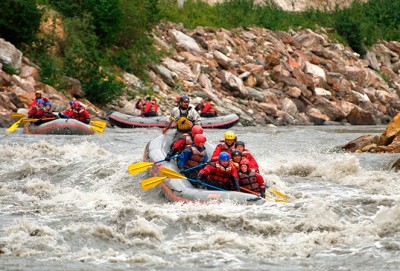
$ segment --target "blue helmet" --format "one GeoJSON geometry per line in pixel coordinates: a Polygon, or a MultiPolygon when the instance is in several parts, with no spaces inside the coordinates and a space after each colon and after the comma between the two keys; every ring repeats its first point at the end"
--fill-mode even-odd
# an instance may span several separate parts
{"type": "Polygon", "coordinates": [[[72,100],[68,103],[72,106],[74,104],[75,100],[72,100]]]}
{"type": "Polygon", "coordinates": [[[50,106],[51,107],[52,106],[51,101],[50,103],[49,101],[45,103],[45,106],[50,106]]]}
{"type": "Polygon", "coordinates": [[[44,101],[42,99],[38,99],[36,103],[39,104],[43,104],[44,106],[44,101]]]}
{"type": "Polygon", "coordinates": [[[230,155],[226,152],[221,152],[219,155],[219,161],[229,161],[230,159],[230,155]]]}

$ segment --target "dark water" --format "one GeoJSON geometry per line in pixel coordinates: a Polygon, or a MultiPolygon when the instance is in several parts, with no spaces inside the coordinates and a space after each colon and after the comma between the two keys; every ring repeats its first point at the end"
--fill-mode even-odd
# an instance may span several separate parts
{"type": "MultiPolygon", "coordinates": [[[[146,172],[131,176],[127,171],[128,165],[142,160],[143,150],[147,142],[161,133],[161,129],[107,129],[103,135],[78,136],[23,135],[20,129],[10,135],[5,129],[0,132],[1,153],[0,158],[0,269],[5,270],[243,270],[400,270],[400,176],[388,170],[397,155],[348,154],[338,151],[338,146],[365,134],[380,134],[385,127],[368,127],[327,127],[236,127],[232,129],[253,153],[269,183],[292,198],[289,203],[270,202],[263,206],[241,206],[230,203],[218,204],[180,204],[167,202],[158,186],[144,192],[140,187],[140,181],[149,177],[146,172]]],[[[225,130],[206,130],[206,136],[215,146],[222,137],[225,130]]]]}

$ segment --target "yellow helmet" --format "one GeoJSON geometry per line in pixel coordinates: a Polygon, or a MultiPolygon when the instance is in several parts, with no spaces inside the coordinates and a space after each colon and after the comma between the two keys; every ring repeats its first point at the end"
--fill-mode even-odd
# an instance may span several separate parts
{"type": "Polygon", "coordinates": [[[225,134],[224,138],[226,139],[224,140],[235,140],[236,138],[235,134],[231,131],[227,131],[225,134]]]}

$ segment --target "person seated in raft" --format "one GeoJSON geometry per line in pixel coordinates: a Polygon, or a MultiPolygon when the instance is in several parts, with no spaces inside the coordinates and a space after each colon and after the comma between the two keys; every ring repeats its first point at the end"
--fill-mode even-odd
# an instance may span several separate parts
{"type": "Polygon", "coordinates": [[[28,113],[28,118],[30,118],[39,119],[43,117],[44,113],[44,104],[45,104],[43,100],[42,99],[38,99],[35,104],[32,108],[28,113]]]}
{"type": "Polygon", "coordinates": [[[253,169],[250,169],[249,163],[248,159],[244,158],[240,161],[240,169],[238,173],[239,177],[239,182],[240,186],[246,189],[260,194],[261,197],[265,198],[265,192],[266,188],[265,183],[263,177],[259,174],[253,169]]]}
{"type": "MultiPolygon", "coordinates": [[[[156,98],[152,98],[151,101],[147,102],[144,111],[144,116],[147,117],[152,117],[157,116],[157,114],[159,106],[157,103],[157,102],[156,98]]],[[[150,98],[149,96],[148,98],[150,98]]]]}
{"type": "Polygon", "coordinates": [[[165,158],[165,161],[170,161],[171,157],[175,155],[176,153],[180,153],[182,151],[186,148],[192,146],[194,137],[198,134],[203,134],[203,128],[199,125],[195,125],[194,127],[193,125],[191,132],[182,134],[181,138],[176,141],[172,143],[170,151],[168,153],[165,158]]]}
{"type": "Polygon", "coordinates": [[[164,135],[168,130],[174,121],[176,124],[176,130],[173,141],[175,141],[180,138],[183,133],[190,132],[194,125],[201,125],[201,118],[197,111],[193,107],[189,105],[190,100],[188,96],[181,96],[180,99],[179,106],[173,108],[170,117],[170,121],[167,125],[163,130],[164,135]]]}
{"type": "Polygon", "coordinates": [[[90,122],[90,114],[79,101],[75,101],[72,106],[72,111],[68,110],[64,111],[64,115],[68,116],[67,117],[75,119],[80,121],[86,124],[89,124],[90,122]]]}
{"type": "Polygon", "coordinates": [[[252,155],[249,150],[245,148],[245,143],[242,141],[237,141],[235,144],[235,149],[237,149],[241,151],[242,155],[242,157],[248,159],[250,169],[255,169],[258,174],[259,172],[259,166],[255,159],[252,155]]]}
{"type": "Polygon", "coordinates": [[[224,151],[225,152],[226,152],[230,155],[231,150],[234,149],[235,142],[237,141],[237,137],[235,136],[234,132],[230,131],[227,131],[224,136],[224,140],[221,140],[221,143],[217,145],[212,155],[211,161],[217,161],[220,153],[224,151]]]}
{"type": "Polygon", "coordinates": [[[234,167],[235,165],[235,167],[238,171],[240,167],[240,162],[242,159],[242,155],[240,151],[236,149],[233,149],[231,152],[231,157],[232,157],[230,161],[231,162],[234,167]]]}
{"type": "Polygon", "coordinates": [[[206,138],[203,134],[196,134],[194,138],[194,142],[191,146],[184,149],[180,155],[178,161],[178,166],[181,170],[184,175],[189,178],[196,179],[199,171],[200,171],[202,167],[192,168],[208,162],[208,157],[205,146],[206,138]],[[183,170],[191,168],[193,169],[186,171],[183,170]]]}
{"type": "MultiPolygon", "coordinates": [[[[226,152],[221,152],[219,155],[218,161],[209,163],[202,169],[199,171],[198,178],[201,181],[213,186],[218,187],[225,190],[240,191],[238,179],[239,179],[238,173],[235,167],[229,162],[231,156],[226,152]]],[[[208,190],[213,188],[207,187],[208,190]]]]}
{"type": "Polygon", "coordinates": [[[196,107],[196,109],[199,113],[201,117],[209,118],[211,117],[215,117],[219,114],[217,114],[218,111],[216,107],[211,102],[211,98],[206,98],[205,100],[201,100],[199,104],[196,107]]]}
{"type": "Polygon", "coordinates": [[[29,110],[33,109],[33,107],[37,105],[37,101],[40,99],[41,100],[45,103],[49,101],[48,98],[44,97],[43,98],[42,91],[40,90],[36,90],[35,93],[35,99],[33,99],[29,107],[29,110]]]}
{"type": "Polygon", "coordinates": [[[147,99],[139,98],[137,101],[135,105],[135,108],[139,110],[140,110],[142,118],[143,117],[145,116],[145,112],[146,106],[148,102],[149,100],[150,102],[150,97],[145,98],[147,99]]]}
{"type": "Polygon", "coordinates": [[[44,118],[54,119],[55,117],[55,115],[53,113],[51,101],[50,103],[49,101],[45,103],[43,117],[44,118]]]}

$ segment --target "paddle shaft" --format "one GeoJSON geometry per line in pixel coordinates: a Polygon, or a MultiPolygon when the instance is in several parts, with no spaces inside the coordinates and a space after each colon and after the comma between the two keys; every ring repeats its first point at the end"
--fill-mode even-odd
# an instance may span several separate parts
{"type": "Polygon", "coordinates": [[[182,179],[186,179],[192,182],[195,182],[208,187],[213,188],[217,190],[223,191],[227,191],[227,190],[211,185],[205,183],[195,179],[188,178],[183,176],[184,178],[182,179]]]}
{"type": "Polygon", "coordinates": [[[194,169],[208,164],[209,163],[202,163],[204,164],[200,164],[196,166],[188,168],[182,171],[185,172],[186,172],[194,169]]]}

